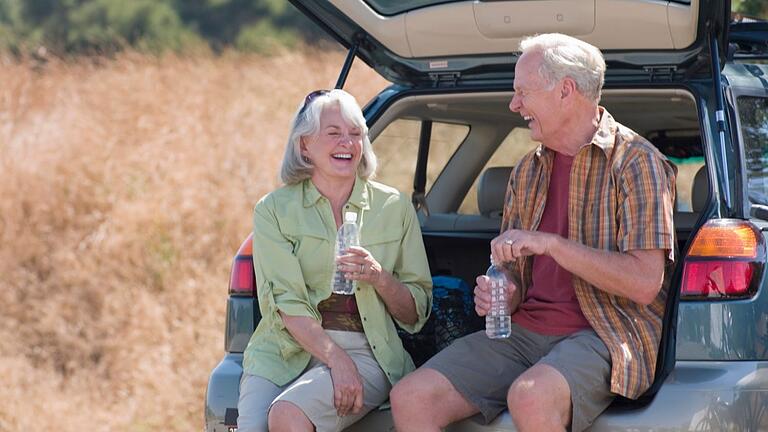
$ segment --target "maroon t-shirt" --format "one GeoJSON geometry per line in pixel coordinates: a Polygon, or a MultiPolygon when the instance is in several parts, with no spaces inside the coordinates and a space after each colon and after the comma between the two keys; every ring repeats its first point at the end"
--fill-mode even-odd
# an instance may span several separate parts
{"type": "MultiPolygon", "coordinates": [[[[529,330],[540,334],[553,335],[567,335],[591,327],[579,307],[572,281],[572,274],[557,264],[550,256],[541,255],[533,257],[532,282],[526,293],[526,297],[512,317],[513,321],[529,330]]],[[[564,238],[568,238],[568,200],[571,166],[574,158],[555,152],[554,164],[550,179],[545,207],[538,231],[558,234],[564,238]]]]}

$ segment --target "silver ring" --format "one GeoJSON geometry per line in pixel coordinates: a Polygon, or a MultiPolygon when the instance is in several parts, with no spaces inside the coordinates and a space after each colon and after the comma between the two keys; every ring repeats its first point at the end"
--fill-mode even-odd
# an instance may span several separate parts
{"type": "Polygon", "coordinates": [[[363,274],[364,272],[364,268],[365,268],[364,264],[360,264],[360,269],[359,273],[363,274]]]}
{"type": "Polygon", "coordinates": [[[511,246],[514,243],[512,239],[507,239],[503,242],[506,244],[511,246]]]}

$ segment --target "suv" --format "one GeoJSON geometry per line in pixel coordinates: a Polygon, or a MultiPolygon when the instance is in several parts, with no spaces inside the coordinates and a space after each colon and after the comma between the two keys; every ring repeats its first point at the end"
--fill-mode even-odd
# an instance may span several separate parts
{"type": "MultiPolygon", "coordinates": [[[[389,0],[290,0],[350,51],[336,86],[341,88],[356,56],[393,83],[364,107],[372,141],[380,163],[379,180],[410,193],[418,210],[432,275],[450,275],[470,283],[486,269],[490,240],[498,234],[504,192],[512,166],[537,143],[531,143],[522,118],[508,110],[520,37],[534,33],[559,32],[574,35],[601,48],[607,63],[606,81],[601,104],[620,122],[646,137],[679,167],[675,220],[678,248],[654,384],[639,400],[618,399],[596,420],[591,430],[768,430],[768,289],[765,281],[766,249],[764,236],[768,226],[768,66],[759,64],[768,55],[768,22],[731,23],[729,0],[509,0],[505,1],[389,0]]],[[[206,431],[235,431],[242,354],[260,316],[255,293],[251,238],[246,238],[234,259],[228,297],[224,358],[212,372],[207,389],[205,415],[206,431]]],[[[505,412],[485,427],[469,419],[448,427],[456,431],[514,431],[511,417],[505,412]]],[[[389,408],[382,406],[349,429],[363,431],[393,429],[389,408]]]]}

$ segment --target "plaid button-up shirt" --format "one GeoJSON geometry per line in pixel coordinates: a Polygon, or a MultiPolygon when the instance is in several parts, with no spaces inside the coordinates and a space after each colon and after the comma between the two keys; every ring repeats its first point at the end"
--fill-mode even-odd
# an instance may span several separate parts
{"type": "MultiPolygon", "coordinates": [[[[631,130],[616,122],[608,112],[601,108],[602,114],[598,129],[591,142],[580,149],[574,159],[570,173],[568,238],[590,247],[603,250],[622,252],[641,249],[662,249],[667,251],[668,264],[674,260],[674,241],[673,214],[676,168],[650,143],[631,130]]],[[[637,398],[649,387],[653,380],[661,336],[663,315],[669,286],[665,283],[654,301],[648,306],[602,291],[574,274],[573,283],[579,304],[586,318],[610,351],[612,361],[611,392],[630,398],[637,398]]],[[[554,152],[541,145],[537,150],[527,154],[513,171],[507,191],[501,232],[511,229],[537,230],[545,207],[554,152]]],[[[511,270],[518,273],[523,300],[531,280],[532,258],[528,257],[516,261],[511,270]]]]}

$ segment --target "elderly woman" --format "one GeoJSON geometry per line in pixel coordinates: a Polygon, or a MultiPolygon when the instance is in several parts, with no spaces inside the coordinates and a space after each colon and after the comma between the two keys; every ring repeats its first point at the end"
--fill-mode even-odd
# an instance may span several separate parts
{"type": "Polygon", "coordinates": [[[262,317],[245,351],[240,389],[238,428],[239,432],[273,430],[338,431],[348,426],[385,401],[392,385],[415,367],[397,335],[395,323],[409,332],[419,331],[431,310],[431,280],[417,217],[409,199],[392,188],[369,180],[376,168],[376,159],[368,139],[366,122],[355,98],[342,90],[310,92],[295,115],[281,170],[283,186],[259,200],[254,211],[253,255],[262,317]],[[334,253],[336,234],[346,212],[356,212],[362,247],[352,247],[336,260],[334,253]],[[331,294],[331,279],[337,266],[348,278],[358,282],[353,295],[331,294]]]}

